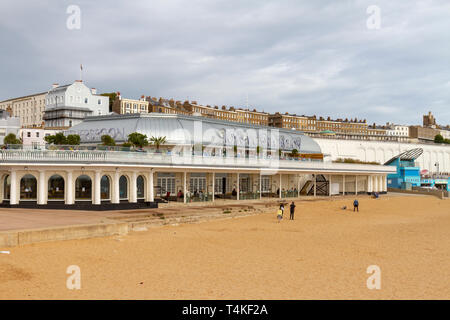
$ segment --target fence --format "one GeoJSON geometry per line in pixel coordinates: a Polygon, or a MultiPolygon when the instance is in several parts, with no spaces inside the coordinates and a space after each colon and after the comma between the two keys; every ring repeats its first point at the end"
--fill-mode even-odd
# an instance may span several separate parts
{"type": "Polygon", "coordinates": [[[175,154],[171,155],[167,154],[142,152],[116,151],[86,150],[33,150],[7,149],[5,150],[0,150],[0,161],[5,162],[56,163],[88,163],[92,164],[99,163],[129,164],[138,165],[150,165],[154,164],[174,166],[195,166],[243,168],[265,169],[267,171],[280,169],[313,170],[327,170],[347,172],[390,173],[394,173],[396,168],[376,165],[360,165],[314,161],[306,161],[286,160],[262,158],[243,158],[216,156],[202,156],[186,154],[175,154]]]}

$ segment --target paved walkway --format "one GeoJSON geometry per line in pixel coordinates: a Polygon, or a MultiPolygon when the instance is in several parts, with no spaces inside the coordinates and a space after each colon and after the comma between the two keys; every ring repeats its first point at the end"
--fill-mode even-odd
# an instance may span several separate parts
{"type": "Polygon", "coordinates": [[[62,210],[53,210],[10,208],[0,208],[0,231],[19,230],[63,226],[72,225],[101,223],[108,216],[113,216],[118,214],[117,212],[97,211],[62,210]]]}

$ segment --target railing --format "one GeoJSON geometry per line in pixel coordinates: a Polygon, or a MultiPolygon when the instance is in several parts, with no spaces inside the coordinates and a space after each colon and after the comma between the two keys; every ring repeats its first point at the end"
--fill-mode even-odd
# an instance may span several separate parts
{"type": "Polygon", "coordinates": [[[191,202],[207,202],[212,201],[212,193],[207,193],[205,194],[197,194],[199,195],[190,194],[186,195],[186,200],[188,203],[191,202]]]}
{"type": "Polygon", "coordinates": [[[59,151],[21,150],[0,150],[1,157],[1,161],[59,161],[57,162],[72,161],[76,162],[81,161],[107,161],[107,152],[85,151],[59,151]]]}
{"type": "Polygon", "coordinates": [[[102,163],[145,165],[163,165],[175,167],[187,166],[208,167],[250,168],[271,170],[284,169],[326,170],[355,171],[361,171],[387,173],[392,173],[396,172],[396,168],[392,166],[370,165],[365,164],[361,165],[315,161],[284,160],[264,158],[244,158],[213,156],[198,156],[187,154],[176,154],[172,155],[156,153],[138,152],[108,151],[91,150],[87,151],[79,150],[68,151],[64,150],[11,150],[0,150],[0,162],[61,163],[85,163],[89,164],[102,163]]]}
{"type": "Polygon", "coordinates": [[[92,145],[56,145],[52,144],[38,145],[32,145],[12,144],[8,144],[4,149],[12,150],[45,151],[45,150],[58,151],[79,151],[77,150],[84,151],[91,151],[95,150],[102,151],[130,151],[139,152],[143,149],[134,149],[130,147],[116,146],[92,145]]]}

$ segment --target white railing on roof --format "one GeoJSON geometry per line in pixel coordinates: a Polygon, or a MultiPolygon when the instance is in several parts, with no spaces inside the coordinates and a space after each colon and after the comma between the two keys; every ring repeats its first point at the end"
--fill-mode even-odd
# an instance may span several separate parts
{"type": "Polygon", "coordinates": [[[175,167],[191,166],[196,167],[222,167],[234,169],[245,168],[250,168],[268,170],[284,169],[305,170],[317,170],[351,172],[370,172],[391,173],[395,172],[396,168],[392,166],[387,166],[363,164],[331,163],[332,162],[312,161],[288,160],[250,157],[250,158],[192,155],[174,155],[158,153],[113,151],[85,150],[76,150],[72,151],[66,150],[13,150],[0,150],[0,162],[7,163],[12,163],[17,162],[35,164],[33,163],[78,164],[102,164],[100,163],[112,164],[149,165],[175,167]]]}

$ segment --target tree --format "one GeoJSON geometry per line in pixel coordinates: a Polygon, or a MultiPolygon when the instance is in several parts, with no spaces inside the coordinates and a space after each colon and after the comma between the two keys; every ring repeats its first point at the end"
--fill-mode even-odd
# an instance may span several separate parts
{"type": "Polygon", "coordinates": [[[292,150],[290,155],[293,157],[297,157],[299,154],[298,150],[296,149],[294,149],[292,150]]]}
{"type": "Polygon", "coordinates": [[[47,143],[51,144],[60,145],[68,144],[67,138],[64,136],[63,132],[59,132],[54,135],[50,135],[45,137],[44,139],[47,143]]]}
{"type": "Polygon", "coordinates": [[[444,139],[442,135],[438,134],[437,134],[434,139],[434,142],[437,143],[444,143],[445,140],[444,139]]]}
{"type": "Polygon", "coordinates": [[[69,145],[80,145],[81,140],[79,135],[75,134],[71,134],[67,136],[66,143],[69,145]]]}
{"type": "Polygon", "coordinates": [[[21,140],[19,139],[17,139],[16,135],[13,133],[9,133],[11,134],[6,135],[4,139],[4,144],[22,144],[21,140]]]}
{"type": "Polygon", "coordinates": [[[110,97],[109,98],[109,112],[113,111],[112,110],[112,107],[115,100],[117,96],[118,95],[114,92],[112,93],[103,93],[99,95],[104,96],[110,97]]]}
{"type": "Polygon", "coordinates": [[[136,132],[135,132],[128,135],[128,142],[132,144],[133,146],[142,148],[143,146],[147,146],[149,143],[146,135],[136,132]]]}
{"type": "Polygon", "coordinates": [[[107,135],[102,135],[101,138],[102,144],[105,146],[114,146],[116,145],[115,141],[111,136],[107,135]]]}
{"type": "Polygon", "coordinates": [[[153,145],[155,145],[157,150],[159,151],[160,146],[165,144],[166,142],[166,137],[156,137],[152,136],[150,139],[150,143],[153,145]]]}
{"type": "Polygon", "coordinates": [[[48,144],[54,144],[54,142],[55,136],[53,135],[47,135],[49,136],[45,136],[44,139],[48,144]]]}

